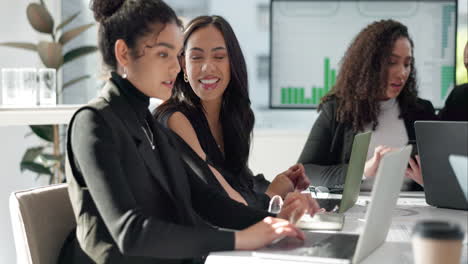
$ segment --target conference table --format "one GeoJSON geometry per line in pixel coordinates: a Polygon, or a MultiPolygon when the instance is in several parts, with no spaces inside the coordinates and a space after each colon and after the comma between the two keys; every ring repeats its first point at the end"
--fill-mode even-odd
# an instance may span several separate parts
{"type": "MultiPolygon", "coordinates": [[[[463,243],[461,263],[468,263],[467,251],[468,251],[466,230],[468,230],[468,211],[438,208],[428,205],[425,200],[424,192],[401,192],[394,210],[391,225],[385,242],[360,263],[365,264],[375,263],[384,264],[396,264],[414,263],[411,241],[411,235],[412,229],[417,222],[423,220],[439,220],[452,222],[460,224],[465,232],[465,237],[463,243]]],[[[301,263],[305,263],[289,260],[277,260],[261,258],[254,256],[253,251],[228,251],[211,253],[206,260],[206,264],[213,264],[217,263],[230,264],[248,264],[253,263],[257,264],[270,263],[274,264],[301,263]]],[[[354,206],[345,213],[345,222],[343,228],[340,232],[360,234],[364,226],[365,213],[370,200],[370,193],[361,193],[355,206],[354,206]]]]}

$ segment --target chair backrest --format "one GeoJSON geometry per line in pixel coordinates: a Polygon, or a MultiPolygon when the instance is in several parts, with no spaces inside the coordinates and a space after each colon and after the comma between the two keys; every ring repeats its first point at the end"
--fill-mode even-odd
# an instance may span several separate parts
{"type": "Polygon", "coordinates": [[[45,264],[56,263],[63,244],[67,236],[76,224],[69,197],[67,188],[67,184],[59,184],[50,186],[36,188],[28,190],[13,192],[10,196],[10,210],[17,257],[17,263],[40,264],[45,264]]]}

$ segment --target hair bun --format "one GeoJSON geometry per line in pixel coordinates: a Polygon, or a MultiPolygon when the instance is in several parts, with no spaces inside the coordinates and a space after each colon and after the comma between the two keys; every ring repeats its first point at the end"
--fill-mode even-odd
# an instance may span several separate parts
{"type": "Polygon", "coordinates": [[[92,11],[93,11],[95,20],[99,22],[101,22],[107,18],[111,16],[122,6],[125,1],[126,0],[91,0],[90,6],[92,11]]]}

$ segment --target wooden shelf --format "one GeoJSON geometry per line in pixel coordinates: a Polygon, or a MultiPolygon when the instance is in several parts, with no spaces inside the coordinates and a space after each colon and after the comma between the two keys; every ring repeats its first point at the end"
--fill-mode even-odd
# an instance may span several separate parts
{"type": "Polygon", "coordinates": [[[68,124],[71,118],[75,111],[83,105],[58,105],[56,106],[48,106],[26,107],[18,107],[0,106],[0,126],[28,125],[62,124],[68,124]]]}

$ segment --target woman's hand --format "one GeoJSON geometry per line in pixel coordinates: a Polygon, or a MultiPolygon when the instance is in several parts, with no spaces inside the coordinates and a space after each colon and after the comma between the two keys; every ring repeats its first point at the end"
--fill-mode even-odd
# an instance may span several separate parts
{"type": "Polygon", "coordinates": [[[275,177],[268,187],[265,193],[266,194],[271,198],[276,195],[280,196],[284,199],[288,193],[294,191],[294,185],[293,183],[287,175],[285,171],[275,177]]]}
{"type": "Polygon", "coordinates": [[[311,183],[306,174],[305,171],[303,164],[299,163],[298,163],[289,168],[285,173],[286,173],[286,175],[293,183],[295,190],[302,191],[309,187],[311,183]]]}
{"type": "Polygon", "coordinates": [[[384,155],[389,152],[393,150],[394,149],[383,145],[380,145],[375,148],[373,157],[368,160],[365,164],[364,173],[365,178],[371,178],[375,177],[378,167],[383,156],[384,155]]]}
{"type": "Polygon", "coordinates": [[[411,179],[419,184],[419,185],[424,186],[424,182],[423,181],[420,163],[420,160],[419,155],[416,155],[415,158],[416,159],[410,158],[409,162],[410,168],[407,168],[405,174],[405,176],[411,179]]]}
{"type": "Polygon", "coordinates": [[[281,238],[286,236],[295,237],[301,240],[305,239],[304,233],[289,222],[285,220],[271,217],[267,217],[259,222],[241,231],[237,231],[235,234],[235,250],[254,250],[265,246],[269,244],[273,241],[281,238]]]}
{"type": "Polygon", "coordinates": [[[303,190],[307,188],[310,184],[310,182],[305,173],[305,170],[302,164],[296,164],[280,174],[277,175],[268,187],[266,193],[271,199],[275,195],[279,195],[284,199],[289,192],[293,192],[295,190],[303,190]]]}
{"type": "Polygon", "coordinates": [[[283,219],[289,220],[289,222],[295,224],[306,212],[312,216],[317,212],[321,211],[319,205],[315,199],[313,199],[310,193],[291,192],[287,196],[280,211],[277,216],[283,219]]]}

